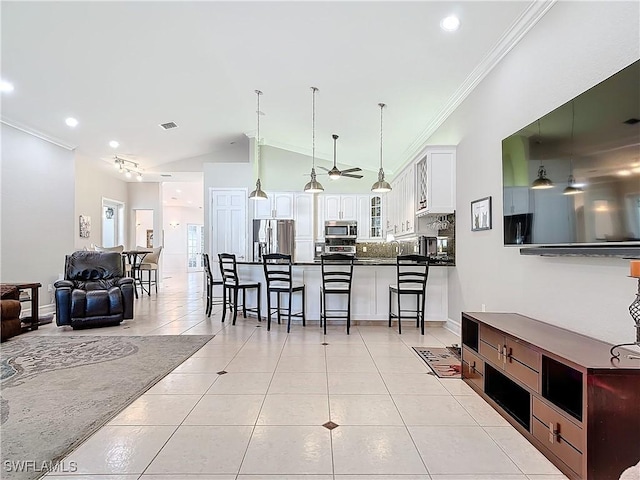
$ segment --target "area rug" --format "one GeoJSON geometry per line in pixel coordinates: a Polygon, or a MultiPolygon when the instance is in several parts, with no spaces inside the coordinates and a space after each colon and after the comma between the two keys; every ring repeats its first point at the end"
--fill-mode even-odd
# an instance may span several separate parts
{"type": "Polygon", "coordinates": [[[413,347],[413,349],[427,364],[438,377],[443,378],[461,378],[461,358],[456,347],[439,348],[429,347],[413,347]]]}
{"type": "Polygon", "coordinates": [[[1,427],[1,479],[36,479],[47,471],[65,465],[57,463],[69,452],[110,420],[134,400],[208,342],[213,336],[72,336],[68,337],[34,336],[17,337],[3,344],[0,350],[1,366],[1,427]]]}

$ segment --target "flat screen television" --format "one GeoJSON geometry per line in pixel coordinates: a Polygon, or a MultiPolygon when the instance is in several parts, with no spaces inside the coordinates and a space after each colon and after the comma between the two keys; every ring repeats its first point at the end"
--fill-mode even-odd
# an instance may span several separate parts
{"type": "Polygon", "coordinates": [[[502,141],[504,245],[510,245],[640,245],[640,60],[636,62],[516,132],[502,141]]]}

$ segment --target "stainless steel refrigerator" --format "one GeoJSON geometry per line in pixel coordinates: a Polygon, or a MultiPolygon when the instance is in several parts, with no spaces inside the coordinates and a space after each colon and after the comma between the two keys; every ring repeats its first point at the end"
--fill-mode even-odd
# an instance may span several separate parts
{"type": "Polygon", "coordinates": [[[290,254],[293,260],[295,258],[295,227],[294,220],[278,220],[274,219],[264,220],[256,220],[253,220],[253,261],[261,262],[263,254],[274,253],[290,254]]]}

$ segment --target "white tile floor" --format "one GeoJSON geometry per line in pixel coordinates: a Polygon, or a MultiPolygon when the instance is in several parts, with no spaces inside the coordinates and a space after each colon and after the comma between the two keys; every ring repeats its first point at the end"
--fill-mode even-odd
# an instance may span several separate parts
{"type": "Polygon", "coordinates": [[[295,325],[287,336],[285,327],[275,325],[270,333],[253,318],[239,319],[236,326],[221,324],[219,306],[210,319],[204,316],[201,273],[165,278],[160,294],[136,300],[136,318],[117,327],[76,331],[49,325],[27,335],[135,335],[216,334],[209,343],[134,402],[66,458],[77,463],[78,473],[53,476],[55,480],[236,480],[558,480],[567,478],[461,380],[436,378],[409,347],[418,345],[441,346],[459,342],[457,336],[442,328],[429,328],[424,338],[408,327],[401,336],[385,326],[355,326],[348,337],[341,326],[332,327],[325,338],[317,324],[295,325]],[[331,431],[321,425],[330,420],[340,425],[331,431]]]}

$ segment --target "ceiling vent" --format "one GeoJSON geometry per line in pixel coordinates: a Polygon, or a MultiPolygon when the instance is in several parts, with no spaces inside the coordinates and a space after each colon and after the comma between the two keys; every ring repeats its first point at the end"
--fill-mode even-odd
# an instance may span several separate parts
{"type": "Polygon", "coordinates": [[[629,125],[633,125],[639,123],[640,121],[640,119],[636,118],[631,118],[623,122],[624,123],[629,125]]]}
{"type": "Polygon", "coordinates": [[[170,174],[162,174],[159,176],[164,177],[172,177],[172,175],[170,174]]]}
{"type": "Polygon", "coordinates": [[[167,123],[160,124],[160,127],[164,129],[165,130],[176,128],[179,126],[175,123],[173,122],[169,122],[167,123]]]}

